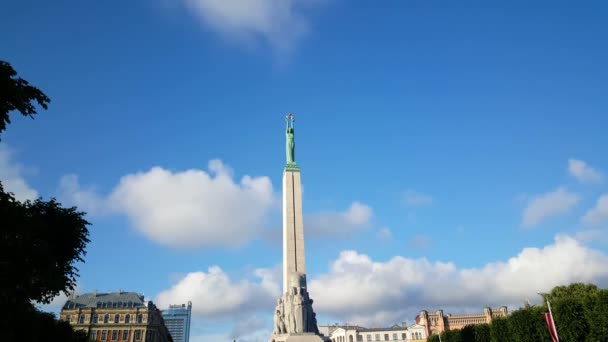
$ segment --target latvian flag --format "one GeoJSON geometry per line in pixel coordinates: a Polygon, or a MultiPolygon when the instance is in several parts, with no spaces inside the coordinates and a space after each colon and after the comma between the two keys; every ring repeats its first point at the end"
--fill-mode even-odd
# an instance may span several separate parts
{"type": "Polygon", "coordinates": [[[544,319],[548,328],[549,332],[550,335],[553,342],[559,342],[559,340],[554,322],[551,312],[547,313],[543,313],[544,319]]]}

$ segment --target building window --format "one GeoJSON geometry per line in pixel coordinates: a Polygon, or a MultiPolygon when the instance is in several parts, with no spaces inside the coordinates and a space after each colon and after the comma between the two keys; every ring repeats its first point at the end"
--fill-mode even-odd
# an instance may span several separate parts
{"type": "Polygon", "coordinates": [[[143,316],[142,314],[138,314],[137,317],[137,323],[142,323],[143,321],[143,316]]]}
{"type": "Polygon", "coordinates": [[[130,316],[128,313],[125,317],[125,323],[130,323],[130,316]]]}
{"type": "Polygon", "coordinates": [[[118,332],[117,330],[113,330],[112,333],[112,340],[117,340],[118,338],[118,332]]]}
{"type": "Polygon", "coordinates": [[[92,318],[92,323],[97,324],[98,322],[98,315],[96,314],[94,314],[92,318]]]}
{"type": "Polygon", "coordinates": [[[363,339],[362,335],[357,335],[357,340],[358,342],[362,342],[363,340],[363,339]]]}
{"type": "Polygon", "coordinates": [[[141,331],[139,330],[135,330],[134,337],[135,340],[140,340],[141,338],[141,331]]]}
{"type": "Polygon", "coordinates": [[[90,336],[90,340],[95,341],[97,340],[97,332],[96,330],[92,330],[90,336]]]}
{"type": "Polygon", "coordinates": [[[380,341],[380,334],[376,334],[375,336],[375,340],[378,341],[380,341]]]}
{"type": "Polygon", "coordinates": [[[124,330],[122,334],[122,340],[128,340],[128,336],[129,334],[128,330],[124,330]]]}
{"type": "Polygon", "coordinates": [[[69,314],[65,316],[65,320],[68,322],[72,321],[71,320],[71,316],[69,314]]]}
{"type": "Polygon", "coordinates": [[[397,333],[393,333],[393,340],[397,340],[398,338],[398,334],[397,333]]]}
{"type": "Polygon", "coordinates": [[[103,341],[107,340],[107,331],[105,330],[103,330],[101,336],[101,340],[103,341]]]}
{"type": "Polygon", "coordinates": [[[104,321],[102,322],[106,323],[109,323],[109,314],[106,314],[104,317],[104,321]]]}
{"type": "Polygon", "coordinates": [[[119,323],[120,317],[119,313],[118,315],[117,313],[114,318],[114,323],[119,323]]]}
{"type": "Polygon", "coordinates": [[[384,334],[384,340],[387,341],[389,340],[389,335],[388,334],[384,334]]]}
{"type": "Polygon", "coordinates": [[[402,340],[406,340],[406,333],[402,333],[402,340]]]}
{"type": "Polygon", "coordinates": [[[367,337],[367,341],[372,341],[372,338],[370,334],[369,334],[365,337],[367,337]]]}
{"type": "Polygon", "coordinates": [[[85,322],[85,315],[81,314],[80,316],[79,314],[79,324],[84,324],[85,322]]]}

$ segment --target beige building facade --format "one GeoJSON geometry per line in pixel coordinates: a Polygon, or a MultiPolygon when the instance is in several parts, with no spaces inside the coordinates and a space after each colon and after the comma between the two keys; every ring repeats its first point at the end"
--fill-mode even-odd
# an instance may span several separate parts
{"type": "Polygon", "coordinates": [[[330,338],[331,342],[370,342],[383,341],[410,342],[425,341],[427,337],[425,327],[419,324],[415,324],[408,326],[404,323],[400,325],[394,325],[390,327],[380,328],[381,327],[368,328],[357,326],[341,326],[337,325],[331,326],[319,326],[319,331],[324,335],[330,338]]]}
{"type": "Polygon", "coordinates": [[[75,330],[87,331],[91,341],[149,342],[173,342],[160,311],[151,301],[145,302],[143,295],[131,292],[117,292],[115,293],[91,293],[70,297],[61,310],[60,318],[70,323],[75,330]]]}
{"type": "Polygon", "coordinates": [[[427,336],[440,333],[449,330],[454,330],[461,329],[468,325],[473,325],[489,323],[495,318],[506,317],[508,313],[506,305],[496,309],[484,308],[483,314],[463,315],[444,315],[443,310],[438,310],[434,313],[430,313],[423,309],[416,318],[416,323],[425,327],[425,329],[427,336]]]}

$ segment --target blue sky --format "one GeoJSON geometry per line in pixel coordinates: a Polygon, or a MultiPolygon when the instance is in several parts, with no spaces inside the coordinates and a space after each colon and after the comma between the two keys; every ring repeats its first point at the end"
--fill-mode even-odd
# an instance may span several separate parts
{"type": "Polygon", "coordinates": [[[574,280],[608,285],[608,177],[607,145],[608,71],[608,6],[605,2],[527,1],[493,2],[386,1],[304,0],[277,1],[142,0],[125,2],[9,1],[0,14],[0,57],[51,98],[50,108],[32,120],[15,117],[0,144],[0,180],[20,197],[54,197],[88,212],[92,239],[79,281],[79,291],[139,291],[160,304],[194,301],[193,339],[266,340],[274,301],[279,295],[281,174],[284,163],[284,115],[290,110],[296,117],[296,158],[302,169],[309,286],[320,321],[386,325],[413,318],[419,310],[480,311],[484,305],[518,305],[536,293],[574,280]],[[437,286],[451,288],[437,295],[437,286]]]}

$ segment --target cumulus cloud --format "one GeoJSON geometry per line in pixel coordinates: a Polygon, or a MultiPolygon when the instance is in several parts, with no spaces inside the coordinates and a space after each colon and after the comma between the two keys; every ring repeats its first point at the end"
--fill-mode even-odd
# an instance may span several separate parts
{"type": "Polygon", "coordinates": [[[13,154],[14,152],[5,144],[3,142],[0,146],[0,181],[1,181],[5,191],[13,193],[15,198],[19,201],[32,200],[38,198],[38,192],[28,185],[23,175],[23,167],[14,161],[13,154]]]}
{"type": "Polygon", "coordinates": [[[210,172],[194,169],[178,172],[173,172],[160,167],[155,167],[147,171],[124,176],[108,197],[101,198],[90,189],[82,189],[74,176],[65,177],[60,184],[61,192],[85,211],[123,213],[130,219],[136,229],[152,240],[164,245],[174,247],[230,247],[241,246],[255,237],[265,223],[266,215],[272,208],[275,201],[271,182],[268,177],[251,177],[246,175],[237,183],[233,178],[232,171],[219,160],[211,160],[208,166],[210,172]]]}
{"type": "Polygon", "coordinates": [[[280,268],[272,269],[256,269],[253,273],[253,280],[247,279],[233,280],[219,266],[211,266],[206,273],[202,271],[189,273],[169,289],[162,292],[156,297],[156,303],[161,307],[166,307],[172,304],[193,301],[193,314],[201,317],[212,318],[231,317],[249,314],[262,310],[271,311],[280,295],[280,268]]]}
{"type": "Polygon", "coordinates": [[[380,240],[387,241],[392,239],[393,237],[392,233],[390,229],[386,227],[384,227],[378,231],[377,236],[380,240]]]}
{"type": "Polygon", "coordinates": [[[521,302],[527,297],[531,298],[558,285],[564,285],[574,282],[590,282],[603,286],[608,285],[608,256],[601,252],[587,248],[571,237],[556,236],[554,243],[543,248],[525,248],[516,256],[504,262],[491,262],[480,268],[459,269],[451,262],[431,262],[426,259],[410,259],[397,256],[386,262],[373,261],[369,256],[353,251],[344,251],[332,265],[330,271],[309,282],[310,294],[315,298],[315,310],[328,314],[359,324],[383,324],[400,321],[404,317],[413,317],[420,309],[453,309],[474,308],[478,311],[485,306],[513,305],[521,302]]]}
{"type": "Polygon", "coordinates": [[[277,52],[286,53],[290,51],[299,39],[309,31],[309,24],[304,13],[307,6],[314,2],[307,0],[233,0],[229,1],[221,0],[184,0],[186,6],[205,26],[230,39],[249,44],[261,41],[277,52]]]}
{"type": "Polygon", "coordinates": [[[571,211],[574,206],[579,202],[579,198],[576,194],[569,192],[562,188],[558,188],[557,190],[536,196],[529,201],[523,213],[523,226],[530,226],[538,224],[547,219],[557,216],[565,214],[571,211]]]}
{"type": "Polygon", "coordinates": [[[608,194],[604,194],[597,199],[596,205],[585,214],[582,219],[584,223],[593,225],[608,222],[608,194]]]}
{"type": "Polygon", "coordinates": [[[569,173],[581,183],[598,183],[602,182],[604,177],[601,172],[593,168],[583,161],[575,159],[568,159],[568,169],[569,173]]]}
{"type": "Polygon", "coordinates": [[[576,233],[574,238],[583,243],[595,243],[604,244],[604,245],[608,244],[608,229],[590,229],[588,230],[582,230],[576,233]]]}
{"type": "Polygon", "coordinates": [[[368,206],[359,202],[353,202],[349,208],[342,212],[337,212],[329,211],[306,215],[304,219],[304,226],[306,237],[317,238],[321,237],[325,238],[337,236],[342,236],[358,232],[369,228],[372,215],[372,209],[368,206]]]}
{"type": "Polygon", "coordinates": [[[429,195],[424,194],[416,192],[412,190],[407,190],[404,194],[403,199],[404,203],[408,206],[420,206],[429,205],[433,203],[433,199],[434,198],[429,195]]]}
{"type": "Polygon", "coordinates": [[[93,187],[83,188],[81,186],[77,175],[72,174],[66,175],[61,178],[59,184],[59,194],[60,198],[65,199],[69,202],[77,204],[80,210],[85,210],[88,214],[97,215],[107,214],[110,210],[111,205],[107,199],[103,198],[97,193],[93,187]]]}
{"type": "Polygon", "coordinates": [[[410,239],[408,243],[411,248],[423,249],[427,248],[431,245],[432,241],[430,237],[422,235],[415,235],[410,239]]]}
{"type": "MultiPolygon", "coordinates": [[[[247,318],[239,320],[237,322],[233,327],[228,337],[234,340],[237,339],[241,340],[243,338],[253,334],[258,331],[267,331],[266,328],[268,322],[256,316],[252,316],[247,318]]],[[[269,334],[264,337],[270,336],[269,334]]]]}

